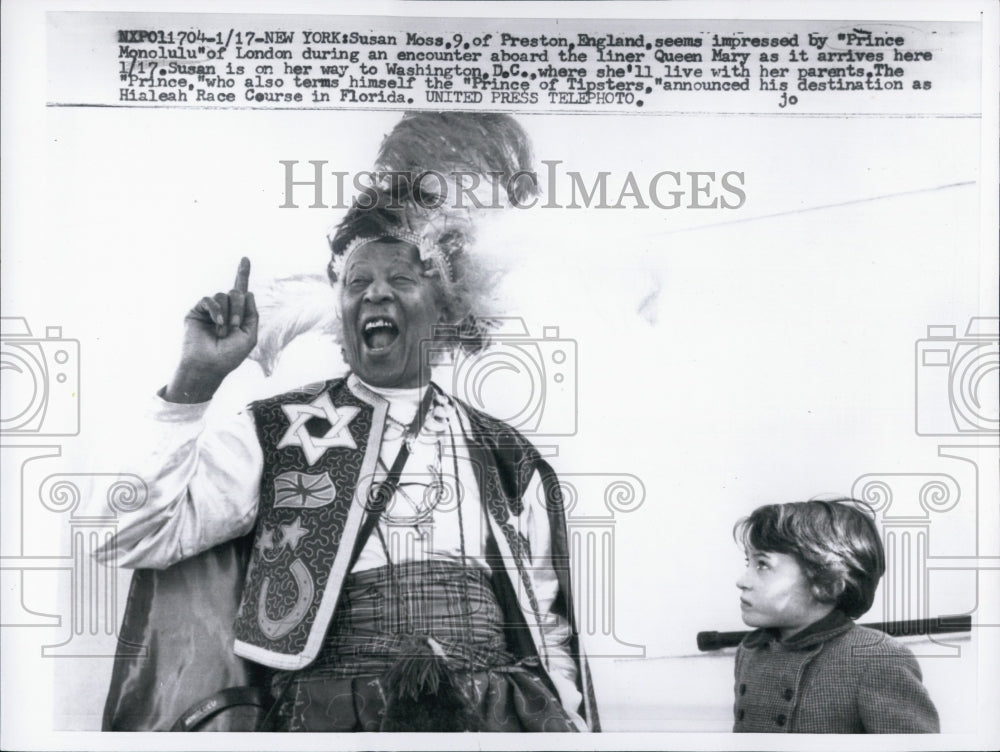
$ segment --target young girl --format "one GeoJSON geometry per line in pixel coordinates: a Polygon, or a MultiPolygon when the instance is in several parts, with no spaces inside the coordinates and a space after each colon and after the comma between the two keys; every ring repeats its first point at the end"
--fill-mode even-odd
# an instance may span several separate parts
{"type": "Polygon", "coordinates": [[[884,633],[856,625],[852,620],[870,609],[877,584],[885,569],[883,547],[874,520],[850,500],[765,505],[737,523],[733,534],[746,550],[747,568],[738,581],[743,622],[758,629],[744,639],[735,657],[735,732],[846,733],[939,733],[938,714],[923,685],[919,665],[910,650],[884,633]]]}

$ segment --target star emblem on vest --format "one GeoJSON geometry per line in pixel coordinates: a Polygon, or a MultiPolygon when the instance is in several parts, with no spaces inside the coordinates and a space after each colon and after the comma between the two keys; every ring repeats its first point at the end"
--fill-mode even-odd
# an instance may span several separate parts
{"type": "Polygon", "coordinates": [[[278,546],[283,546],[287,545],[289,549],[294,550],[302,537],[308,534],[309,530],[302,525],[300,519],[297,517],[292,523],[279,525],[281,533],[281,539],[278,546]]]}
{"type": "Polygon", "coordinates": [[[263,560],[269,562],[273,562],[277,560],[283,548],[287,546],[290,550],[294,551],[301,539],[309,533],[309,529],[302,525],[300,518],[296,517],[291,523],[280,524],[274,528],[263,526],[255,544],[256,549],[263,560]],[[280,538],[275,542],[275,537],[280,533],[280,538]]]}
{"type": "Polygon", "coordinates": [[[329,448],[342,447],[353,449],[358,448],[348,429],[349,424],[360,411],[357,407],[343,406],[338,409],[334,406],[328,393],[324,393],[308,404],[288,404],[280,406],[291,424],[278,443],[277,448],[300,446],[309,465],[315,464],[329,448]],[[313,418],[324,418],[331,426],[323,436],[312,436],[308,431],[306,423],[313,418]]]}

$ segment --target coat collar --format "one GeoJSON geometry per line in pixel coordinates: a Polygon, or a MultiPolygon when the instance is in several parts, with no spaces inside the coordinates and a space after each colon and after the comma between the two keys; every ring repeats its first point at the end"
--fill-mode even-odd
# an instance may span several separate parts
{"type": "Polygon", "coordinates": [[[743,645],[748,648],[758,648],[771,643],[778,643],[788,650],[803,650],[812,648],[846,632],[854,626],[854,622],[848,616],[838,609],[834,609],[826,616],[808,626],[786,640],[781,640],[778,630],[773,628],[761,629],[750,633],[743,641],[743,645]]]}

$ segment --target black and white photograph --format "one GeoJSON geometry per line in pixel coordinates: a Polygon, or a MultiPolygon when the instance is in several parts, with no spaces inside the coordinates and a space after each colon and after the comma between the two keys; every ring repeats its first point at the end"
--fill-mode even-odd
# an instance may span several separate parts
{"type": "Polygon", "coordinates": [[[997,749],[1000,737],[1000,228],[1000,15],[994,2],[319,2],[10,0],[2,5],[2,321],[0,361],[0,747],[7,749],[997,749]]]}

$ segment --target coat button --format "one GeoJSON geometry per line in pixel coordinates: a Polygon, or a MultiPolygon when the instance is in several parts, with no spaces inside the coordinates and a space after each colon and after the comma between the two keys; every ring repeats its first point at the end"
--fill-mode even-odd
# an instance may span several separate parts
{"type": "Polygon", "coordinates": [[[739,694],[741,695],[745,695],[746,691],[746,685],[742,683],[741,683],[739,687],[739,694]]]}
{"type": "Polygon", "coordinates": [[[745,711],[742,709],[738,711],[737,718],[740,722],[744,719],[745,715],[745,711]]]}
{"type": "Polygon", "coordinates": [[[789,688],[784,691],[783,696],[786,701],[791,701],[794,695],[792,688],[789,688]]]}
{"type": "Polygon", "coordinates": [[[785,715],[782,714],[777,716],[775,720],[776,724],[780,727],[784,726],[787,720],[785,715]]]}

